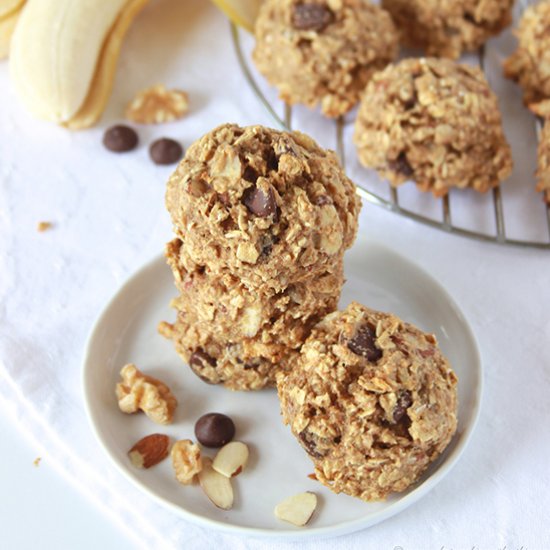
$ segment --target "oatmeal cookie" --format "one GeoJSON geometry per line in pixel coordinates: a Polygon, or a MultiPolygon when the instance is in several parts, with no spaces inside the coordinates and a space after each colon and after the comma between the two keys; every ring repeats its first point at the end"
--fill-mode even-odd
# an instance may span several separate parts
{"type": "Polygon", "coordinates": [[[342,492],[368,501],[385,499],[391,492],[406,490],[447,446],[456,430],[457,422],[457,379],[438,347],[434,336],[426,333],[392,315],[371,310],[357,303],[352,303],[345,311],[329,314],[314,329],[301,350],[299,359],[291,372],[277,381],[283,419],[314,462],[316,479],[337,493],[342,492]]]}
{"type": "Polygon", "coordinates": [[[366,0],[265,0],[255,24],[256,46],[253,53],[253,58],[258,69],[279,92],[281,98],[290,105],[299,103],[314,107],[320,104],[322,112],[329,117],[336,117],[346,113],[358,102],[360,94],[373,73],[384,67],[396,57],[398,49],[398,35],[390,16],[378,6],[372,5],[366,0]]]}
{"type": "Polygon", "coordinates": [[[537,186],[537,191],[543,192],[543,197],[546,203],[550,204],[550,123],[547,119],[542,130],[538,148],[538,163],[536,176],[538,181],[537,186]]]}
{"type": "Polygon", "coordinates": [[[485,43],[489,38],[501,32],[512,21],[511,12],[515,0],[382,0],[382,7],[391,13],[394,21],[401,33],[401,38],[404,44],[411,47],[419,47],[424,49],[427,55],[457,59],[462,52],[475,50],[485,43]]]}
{"type": "Polygon", "coordinates": [[[503,132],[497,98],[479,69],[444,59],[423,58],[403,60],[374,75],[364,93],[355,128],[354,139],[361,163],[376,170],[395,187],[412,179],[421,191],[430,191],[436,196],[443,196],[453,187],[463,188],[470,187],[480,192],[485,192],[498,184],[510,175],[512,168],[511,151],[503,132]]]}
{"type": "Polygon", "coordinates": [[[550,113],[550,1],[543,1],[526,9],[522,17],[518,28],[515,32],[519,41],[519,46],[515,53],[504,62],[504,72],[507,77],[519,83],[524,92],[524,103],[537,114],[548,117],[550,113]]]}
{"type": "Polygon", "coordinates": [[[334,272],[320,275],[310,282],[291,284],[284,292],[267,294],[252,292],[231,274],[214,275],[207,269],[187,272],[178,261],[179,242],[174,241],[168,245],[168,260],[173,270],[177,286],[181,293],[172,303],[177,312],[177,320],[173,325],[161,324],[161,332],[173,341],[177,351],[199,377],[210,383],[216,384],[221,383],[232,390],[253,390],[274,385],[276,372],[291,369],[292,360],[316,323],[326,314],[336,309],[343,283],[343,269],[341,261],[334,272]]]}
{"type": "Polygon", "coordinates": [[[287,133],[256,126],[244,128],[228,124],[217,128],[193,144],[168,182],[166,204],[174,225],[174,231],[181,240],[180,259],[188,271],[207,266],[215,275],[227,271],[255,292],[282,292],[291,284],[312,280],[319,274],[329,272],[340,262],[343,251],[351,245],[356,235],[360,202],[353,183],[347,178],[334,152],[322,149],[310,138],[298,132],[287,133]]]}

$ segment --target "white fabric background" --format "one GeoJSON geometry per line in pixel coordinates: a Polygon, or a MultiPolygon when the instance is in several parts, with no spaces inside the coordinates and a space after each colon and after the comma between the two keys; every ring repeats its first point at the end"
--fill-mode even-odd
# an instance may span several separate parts
{"type": "MultiPolygon", "coordinates": [[[[419,225],[365,203],[361,216],[361,230],[419,264],[437,278],[460,304],[479,340],[485,369],[485,389],[481,419],[468,450],[450,475],[430,494],[406,512],[368,530],[340,538],[298,544],[242,538],[210,532],[187,523],[150,501],[117,473],[92,436],[83,408],[81,363],[86,337],[105,303],[127,277],[160,251],[172,233],[163,202],[164,184],[172,168],[156,167],[148,160],[147,145],[153,138],[169,134],[187,145],[214,126],[227,121],[273,125],[246,84],[235,60],[226,20],[205,0],[154,0],[135,23],[124,46],[112,100],[100,126],[77,134],[28,118],[10,88],[7,62],[0,66],[0,414],[9,415],[69,482],[78,488],[144,547],[263,549],[281,548],[326,549],[472,549],[542,549],[550,547],[546,522],[550,501],[550,436],[550,352],[550,252],[496,246],[458,238],[419,225]],[[136,90],[158,82],[180,87],[190,92],[192,111],[186,119],[173,125],[140,128],[141,146],[136,152],[117,156],[104,151],[100,142],[104,128],[120,120],[124,105],[136,90]],[[54,230],[38,234],[35,224],[42,219],[55,222],[54,230]]],[[[499,81],[495,69],[495,87],[503,86],[507,133],[513,139],[517,168],[508,186],[507,222],[511,232],[534,238],[545,238],[541,200],[531,191],[534,134],[514,88],[499,81]]],[[[469,194],[453,194],[454,216],[482,227],[492,227],[489,199],[469,194]]],[[[299,109],[295,124],[313,134],[322,144],[334,147],[333,129],[316,115],[299,109]]],[[[369,177],[371,188],[386,189],[357,165],[347,129],[349,172],[357,180],[369,177]]],[[[497,61],[513,44],[508,34],[489,49],[489,58],[497,61]]],[[[412,186],[401,193],[404,201],[436,209],[429,197],[418,197],[412,186]]]]}

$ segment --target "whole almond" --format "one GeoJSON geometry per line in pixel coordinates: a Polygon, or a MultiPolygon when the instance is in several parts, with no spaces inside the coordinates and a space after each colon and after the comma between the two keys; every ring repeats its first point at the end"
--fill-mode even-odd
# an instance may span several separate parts
{"type": "Polygon", "coordinates": [[[149,468],[157,464],[169,455],[170,438],[162,434],[151,434],[141,439],[132,447],[128,453],[130,459],[133,465],[138,468],[149,468]]]}
{"type": "Polygon", "coordinates": [[[292,496],[279,503],[275,508],[274,513],[276,517],[282,520],[293,524],[297,526],[305,526],[311,518],[317,506],[317,496],[311,492],[304,492],[292,496]]]}
{"type": "Polygon", "coordinates": [[[204,457],[202,469],[198,475],[200,485],[207,497],[218,507],[225,510],[232,509],[234,497],[233,490],[230,479],[219,473],[212,468],[212,460],[208,457],[204,457]]]}
{"type": "Polygon", "coordinates": [[[215,456],[212,466],[215,471],[229,478],[236,476],[243,470],[248,460],[249,454],[248,448],[244,443],[237,441],[233,441],[222,447],[215,456]]]}

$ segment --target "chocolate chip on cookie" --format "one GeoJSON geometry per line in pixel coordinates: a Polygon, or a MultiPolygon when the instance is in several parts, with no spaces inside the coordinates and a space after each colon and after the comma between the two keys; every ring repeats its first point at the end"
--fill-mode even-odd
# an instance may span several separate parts
{"type": "Polygon", "coordinates": [[[405,415],[407,410],[412,404],[412,396],[409,390],[405,390],[399,393],[396,405],[393,411],[393,422],[398,423],[405,415]]]}
{"type": "Polygon", "coordinates": [[[273,191],[270,188],[267,193],[257,187],[253,186],[245,190],[243,194],[243,203],[251,213],[259,217],[265,218],[273,214],[276,220],[277,217],[277,205],[273,191]]]}
{"type": "Polygon", "coordinates": [[[382,351],[376,347],[375,340],[376,342],[376,334],[372,328],[365,324],[359,328],[353,338],[348,341],[348,347],[354,354],[362,356],[371,362],[377,362],[382,356],[382,351]]]}
{"type": "Polygon", "coordinates": [[[292,16],[292,25],[297,30],[309,30],[317,32],[323,31],[328,25],[334,21],[334,13],[326,6],[321,4],[311,3],[302,3],[295,6],[292,16]]]}

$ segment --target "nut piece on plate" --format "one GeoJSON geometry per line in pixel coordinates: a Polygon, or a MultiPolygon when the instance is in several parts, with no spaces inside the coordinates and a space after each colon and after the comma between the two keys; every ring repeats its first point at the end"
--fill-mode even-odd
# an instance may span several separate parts
{"type": "Polygon", "coordinates": [[[313,2],[304,2],[300,0],[265,0],[262,5],[255,26],[256,46],[253,53],[253,59],[258,69],[279,92],[281,99],[291,105],[298,103],[314,108],[319,104],[323,114],[329,117],[337,117],[351,110],[358,101],[362,90],[374,72],[383,68],[396,57],[398,49],[398,35],[389,13],[365,0],[317,0],[313,2]]]}
{"type": "Polygon", "coordinates": [[[317,324],[302,348],[300,357],[291,372],[277,379],[283,419],[313,462],[317,480],[334,492],[347,494],[367,501],[384,500],[392,492],[403,491],[416,482],[432,461],[436,460],[449,444],[457,428],[457,379],[448,362],[439,349],[435,337],[390,314],[372,310],[353,301],[345,310],[330,314],[317,324]]]}
{"type": "Polygon", "coordinates": [[[475,50],[485,43],[489,38],[500,33],[512,20],[511,13],[514,0],[387,0],[382,0],[382,7],[390,13],[400,32],[402,42],[407,46],[425,49],[426,53],[437,57],[458,58],[462,52],[475,50]]]}
{"type": "Polygon", "coordinates": [[[548,31],[550,27],[550,1],[542,1],[526,9],[521,19],[518,27],[514,32],[518,38],[519,44],[517,49],[504,63],[504,70],[505,76],[517,82],[523,89],[523,99],[525,104],[538,115],[544,117],[550,117],[550,35],[548,31]]]}
{"type": "Polygon", "coordinates": [[[277,518],[293,524],[297,526],[303,526],[307,524],[311,518],[317,506],[317,496],[311,492],[304,492],[292,496],[286,499],[277,505],[274,510],[274,513],[277,518]]]}
{"type": "Polygon", "coordinates": [[[150,419],[159,424],[169,424],[172,422],[175,409],[177,405],[177,400],[166,385],[161,381],[140,372],[134,364],[128,364],[123,367],[120,373],[122,380],[116,387],[116,394],[120,409],[127,414],[131,414],[142,410],[150,419]]]}
{"type": "Polygon", "coordinates": [[[445,59],[422,58],[402,60],[375,74],[364,91],[355,127],[354,139],[360,160],[364,166],[375,169],[395,187],[412,180],[420,191],[431,191],[435,197],[445,196],[451,188],[472,188],[479,192],[486,192],[506,179],[512,171],[511,151],[504,134],[497,97],[490,88],[482,72],[477,68],[445,59]]]}
{"type": "Polygon", "coordinates": [[[168,90],[164,85],[160,84],[140,91],[136,96],[128,105],[125,112],[126,118],[137,123],[148,124],[162,123],[174,121],[183,117],[189,111],[189,100],[186,92],[178,89],[172,89],[168,90]]]}
{"type": "Polygon", "coordinates": [[[147,469],[157,464],[169,455],[170,438],[166,435],[160,434],[151,434],[141,439],[132,447],[128,453],[130,459],[133,465],[138,468],[143,468],[147,469]]]}
{"type": "Polygon", "coordinates": [[[203,458],[203,467],[198,476],[201,487],[208,498],[218,507],[222,509],[228,510],[233,507],[234,496],[231,479],[215,471],[212,467],[212,460],[208,457],[203,458]]]}
{"type": "Polygon", "coordinates": [[[248,461],[249,453],[248,447],[242,442],[235,441],[227,444],[219,450],[212,464],[213,469],[219,473],[229,478],[234,477],[241,473],[248,461]]]}
{"type": "Polygon", "coordinates": [[[185,485],[191,484],[195,476],[201,472],[204,466],[204,460],[201,456],[200,447],[190,440],[180,440],[173,445],[171,452],[172,463],[174,468],[177,480],[181,483],[185,485]]]}

